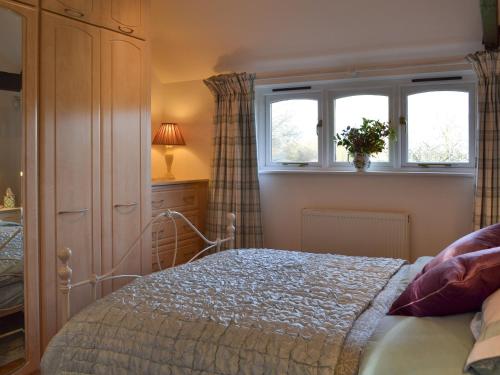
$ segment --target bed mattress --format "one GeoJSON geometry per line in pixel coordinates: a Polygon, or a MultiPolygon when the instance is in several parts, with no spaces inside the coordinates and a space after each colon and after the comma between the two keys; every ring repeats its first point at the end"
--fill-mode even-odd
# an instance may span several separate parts
{"type": "Polygon", "coordinates": [[[2,312],[1,310],[10,309],[17,306],[22,306],[24,298],[24,290],[23,279],[24,270],[23,231],[23,227],[16,223],[0,222],[0,316],[2,312]]]}
{"type": "Polygon", "coordinates": [[[406,286],[409,267],[400,259],[368,258],[262,249],[229,250],[206,257],[199,261],[143,277],[91,305],[75,316],[52,340],[42,359],[42,374],[107,374],[118,371],[124,374],[278,374],[324,374],[353,375],[357,373],[359,360],[365,343],[398,294],[406,286]]]}

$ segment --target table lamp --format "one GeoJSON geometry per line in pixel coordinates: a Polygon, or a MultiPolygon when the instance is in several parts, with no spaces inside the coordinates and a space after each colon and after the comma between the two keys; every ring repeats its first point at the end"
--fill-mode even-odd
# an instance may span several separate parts
{"type": "Polygon", "coordinates": [[[185,142],[179,128],[177,123],[162,123],[160,127],[155,134],[152,143],[154,145],[164,145],[166,149],[165,155],[165,159],[167,170],[167,174],[166,178],[170,180],[176,179],[171,170],[174,158],[174,155],[170,151],[174,146],[181,145],[185,145],[185,142]]]}

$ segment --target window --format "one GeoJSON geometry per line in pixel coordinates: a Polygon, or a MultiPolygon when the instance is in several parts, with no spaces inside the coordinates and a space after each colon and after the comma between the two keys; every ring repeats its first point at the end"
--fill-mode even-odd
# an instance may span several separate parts
{"type": "MultiPolygon", "coordinates": [[[[334,122],[334,130],[335,134],[339,133],[347,127],[359,127],[362,123],[362,118],[367,118],[384,122],[389,122],[389,97],[384,95],[365,95],[361,94],[337,98],[333,101],[334,108],[333,110],[334,122]]],[[[344,147],[339,146],[335,146],[335,156],[334,160],[337,162],[348,162],[348,154],[344,147]]],[[[372,158],[372,162],[389,162],[389,145],[387,145],[385,150],[372,158]]]]}
{"type": "Polygon", "coordinates": [[[268,164],[275,165],[318,165],[319,161],[319,152],[320,148],[318,132],[321,125],[320,118],[320,99],[314,95],[293,95],[283,96],[279,96],[268,98],[268,102],[269,144],[269,153],[268,164]]]}
{"type": "Polygon", "coordinates": [[[455,72],[452,77],[430,77],[350,79],[306,85],[302,83],[288,86],[256,86],[256,110],[259,163],[260,170],[291,170],[310,169],[326,171],[353,171],[348,154],[344,148],[336,144],[334,135],[349,127],[360,127],[363,118],[389,122],[396,132],[397,140],[387,141],[385,150],[371,158],[372,164],[370,171],[421,171],[448,172],[453,169],[461,173],[471,173],[475,156],[474,144],[476,107],[475,77],[472,72],[455,72]]]}
{"type": "Polygon", "coordinates": [[[410,165],[415,164],[423,166],[441,165],[446,166],[470,166],[472,159],[471,140],[473,128],[470,124],[470,111],[474,109],[470,91],[463,87],[462,90],[441,89],[425,91],[414,89],[405,93],[406,109],[406,114],[403,118],[403,132],[404,152],[403,157],[405,164],[410,165]]]}

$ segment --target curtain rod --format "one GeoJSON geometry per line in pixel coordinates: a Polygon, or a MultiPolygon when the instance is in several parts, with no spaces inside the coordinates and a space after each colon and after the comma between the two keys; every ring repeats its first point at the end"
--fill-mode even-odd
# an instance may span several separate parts
{"type": "Polygon", "coordinates": [[[367,65],[356,66],[356,65],[340,67],[335,69],[282,71],[280,72],[269,72],[257,73],[256,78],[256,84],[261,85],[283,83],[294,81],[316,81],[334,79],[345,79],[363,77],[374,77],[386,75],[389,72],[393,75],[428,73],[447,71],[466,71],[471,70],[472,65],[463,57],[444,60],[395,64],[367,65]]]}

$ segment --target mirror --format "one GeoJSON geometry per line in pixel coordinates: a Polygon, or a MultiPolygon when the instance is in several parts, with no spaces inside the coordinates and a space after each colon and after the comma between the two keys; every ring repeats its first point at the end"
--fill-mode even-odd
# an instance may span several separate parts
{"type": "Polygon", "coordinates": [[[24,152],[22,86],[23,60],[23,17],[10,10],[0,6],[0,61],[0,374],[9,374],[24,364],[26,356],[25,344],[24,291],[24,247],[22,169],[24,152]]]}

